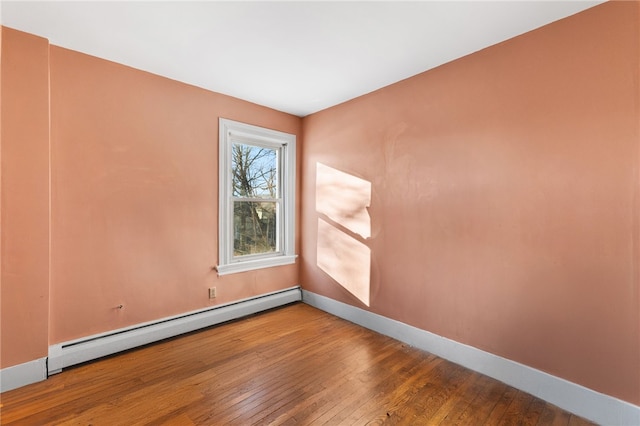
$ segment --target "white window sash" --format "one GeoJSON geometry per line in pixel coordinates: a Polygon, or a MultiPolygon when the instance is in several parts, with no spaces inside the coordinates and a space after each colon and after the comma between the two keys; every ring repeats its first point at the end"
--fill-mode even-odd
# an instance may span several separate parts
{"type": "Polygon", "coordinates": [[[296,136],[289,134],[220,118],[219,123],[219,235],[219,260],[217,268],[218,275],[222,275],[269,267],[285,265],[295,263],[295,214],[296,136]],[[278,198],[258,198],[232,197],[232,185],[231,151],[233,143],[245,144],[278,150],[278,198]],[[277,252],[239,256],[233,256],[233,246],[234,242],[233,211],[234,200],[242,201],[271,202],[275,201],[278,209],[276,213],[277,227],[277,252]]]}

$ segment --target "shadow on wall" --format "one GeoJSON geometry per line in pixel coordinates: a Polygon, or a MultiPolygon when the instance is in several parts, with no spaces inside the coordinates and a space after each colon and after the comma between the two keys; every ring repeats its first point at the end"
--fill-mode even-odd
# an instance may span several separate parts
{"type": "Polygon", "coordinates": [[[371,203],[371,183],[362,179],[320,163],[316,163],[316,210],[318,214],[317,245],[317,266],[345,289],[367,306],[370,306],[370,279],[371,251],[366,242],[371,235],[371,220],[367,209],[371,203]]]}

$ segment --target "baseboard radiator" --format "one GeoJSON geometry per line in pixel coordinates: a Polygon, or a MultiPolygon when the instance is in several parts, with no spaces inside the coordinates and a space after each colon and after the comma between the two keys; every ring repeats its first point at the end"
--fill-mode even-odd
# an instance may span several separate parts
{"type": "Polygon", "coordinates": [[[50,346],[49,351],[47,371],[49,375],[59,373],[64,368],[137,347],[182,334],[243,317],[249,315],[302,300],[300,287],[293,287],[287,289],[250,298],[235,302],[160,320],[79,339],[50,346]]]}

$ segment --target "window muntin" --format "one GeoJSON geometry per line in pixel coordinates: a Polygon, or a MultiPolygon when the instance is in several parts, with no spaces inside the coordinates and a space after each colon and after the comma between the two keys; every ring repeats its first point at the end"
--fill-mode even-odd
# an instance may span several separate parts
{"type": "Polygon", "coordinates": [[[219,259],[218,274],[223,274],[291,263],[295,261],[294,249],[295,163],[295,136],[288,134],[220,118],[220,190],[219,259]]]}

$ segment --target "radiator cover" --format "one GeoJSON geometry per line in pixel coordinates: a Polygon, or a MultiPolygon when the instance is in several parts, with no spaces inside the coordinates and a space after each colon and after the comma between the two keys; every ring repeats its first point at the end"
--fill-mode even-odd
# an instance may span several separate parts
{"type": "Polygon", "coordinates": [[[47,371],[49,375],[59,373],[64,368],[137,347],[182,334],[243,317],[266,310],[302,300],[300,286],[287,289],[250,298],[231,303],[138,325],[116,330],[50,346],[49,351],[47,371]]]}

